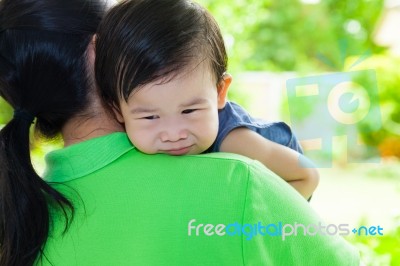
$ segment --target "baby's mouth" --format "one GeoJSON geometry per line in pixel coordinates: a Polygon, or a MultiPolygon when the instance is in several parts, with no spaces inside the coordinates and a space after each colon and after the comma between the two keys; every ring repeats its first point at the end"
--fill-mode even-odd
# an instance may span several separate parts
{"type": "Polygon", "coordinates": [[[171,155],[175,155],[177,156],[187,154],[190,150],[193,145],[189,145],[191,146],[182,147],[177,149],[173,149],[165,150],[164,152],[171,155]]]}

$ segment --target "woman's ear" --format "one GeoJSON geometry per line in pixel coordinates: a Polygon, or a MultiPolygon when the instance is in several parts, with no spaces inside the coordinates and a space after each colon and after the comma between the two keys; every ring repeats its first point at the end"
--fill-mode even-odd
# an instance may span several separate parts
{"type": "Polygon", "coordinates": [[[95,56],[95,47],[96,37],[95,33],[92,37],[92,39],[89,43],[87,49],[87,58],[90,69],[93,73],[93,77],[94,76],[94,72],[95,56]]]}
{"type": "Polygon", "coordinates": [[[232,81],[232,77],[230,74],[226,73],[224,73],[221,80],[218,84],[217,86],[218,98],[218,109],[220,109],[224,108],[227,100],[227,95],[230,85],[232,81]]]}
{"type": "Polygon", "coordinates": [[[113,112],[115,117],[119,123],[124,124],[124,119],[121,113],[121,112],[120,108],[119,108],[113,104],[111,107],[111,108],[113,112]]]}

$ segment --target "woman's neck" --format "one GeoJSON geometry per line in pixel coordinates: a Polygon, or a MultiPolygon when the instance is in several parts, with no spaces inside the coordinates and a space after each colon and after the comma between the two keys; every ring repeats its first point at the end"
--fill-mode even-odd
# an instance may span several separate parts
{"type": "Polygon", "coordinates": [[[102,106],[97,106],[99,107],[90,108],[90,114],[82,114],[75,117],[69,120],[65,125],[62,130],[62,135],[64,142],[64,147],[94,138],[110,134],[116,132],[124,132],[124,128],[110,113],[106,112],[102,106]]]}

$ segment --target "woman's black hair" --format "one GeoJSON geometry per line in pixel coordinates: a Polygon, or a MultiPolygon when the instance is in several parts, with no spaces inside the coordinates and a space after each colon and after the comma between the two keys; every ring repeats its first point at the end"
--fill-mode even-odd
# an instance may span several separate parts
{"type": "Polygon", "coordinates": [[[88,70],[86,51],[106,8],[103,1],[77,0],[2,0],[0,4],[0,94],[15,110],[14,118],[0,130],[0,265],[32,265],[43,253],[43,248],[47,239],[51,222],[49,207],[56,206],[65,214],[66,230],[73,216],[73,206],[65,197],[40,178],[32,166],[30,154],[30,129],[33,117],[36,118],[35,131],[41,135],[50,138],[56,136],[68,120],[82,112],[87,104],[89,90],[94,84],[88,70]]]}
{"type": "Polygon", "coordinates": [[[217,23],[207,10],[195,3],[187,0],[127,0],[111,9],[102,21],[99,27],[96,42],[95,74],[103,99],[107,104],[118,108],[121,99],[127,100],[132,91],[140,86],[160,79],[171,78],[196,58],[208,62],[217,84],[227,67],[227,57],[223,39],[217,23]]]}

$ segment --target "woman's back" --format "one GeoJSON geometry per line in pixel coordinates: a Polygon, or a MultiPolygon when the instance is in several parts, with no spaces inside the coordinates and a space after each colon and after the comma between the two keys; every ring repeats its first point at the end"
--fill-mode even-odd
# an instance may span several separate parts
{"type": "MultiPolygon", "coordinates": [[[[75,219],[66,234],[62,235],[64,224],[60,218],[46,246],[45,255],[55,265],[279,265],[358,265],[358,253],[341,238],[322,236],[287,236],[285,240],[275,232],[272,225],[266,232],[263,228],[254,230],[254,226],[273,224],[316,224],[320,221],[312,212],[307,202],[283,181],[257,162],[238,156],[223,153],[178,157],[163,155],[146,155],[133,148],[125,133],[116,133],[94,139],[55,152],[46,158],[49,165],[47,176],[48,182],[63,182],[54,186],[73,201],[76,211],[75,219]],[[262,236],[258,230],[269,233],[262,236]]],[[[49,263],[43,258],[43,265],[49,263]]]]}

